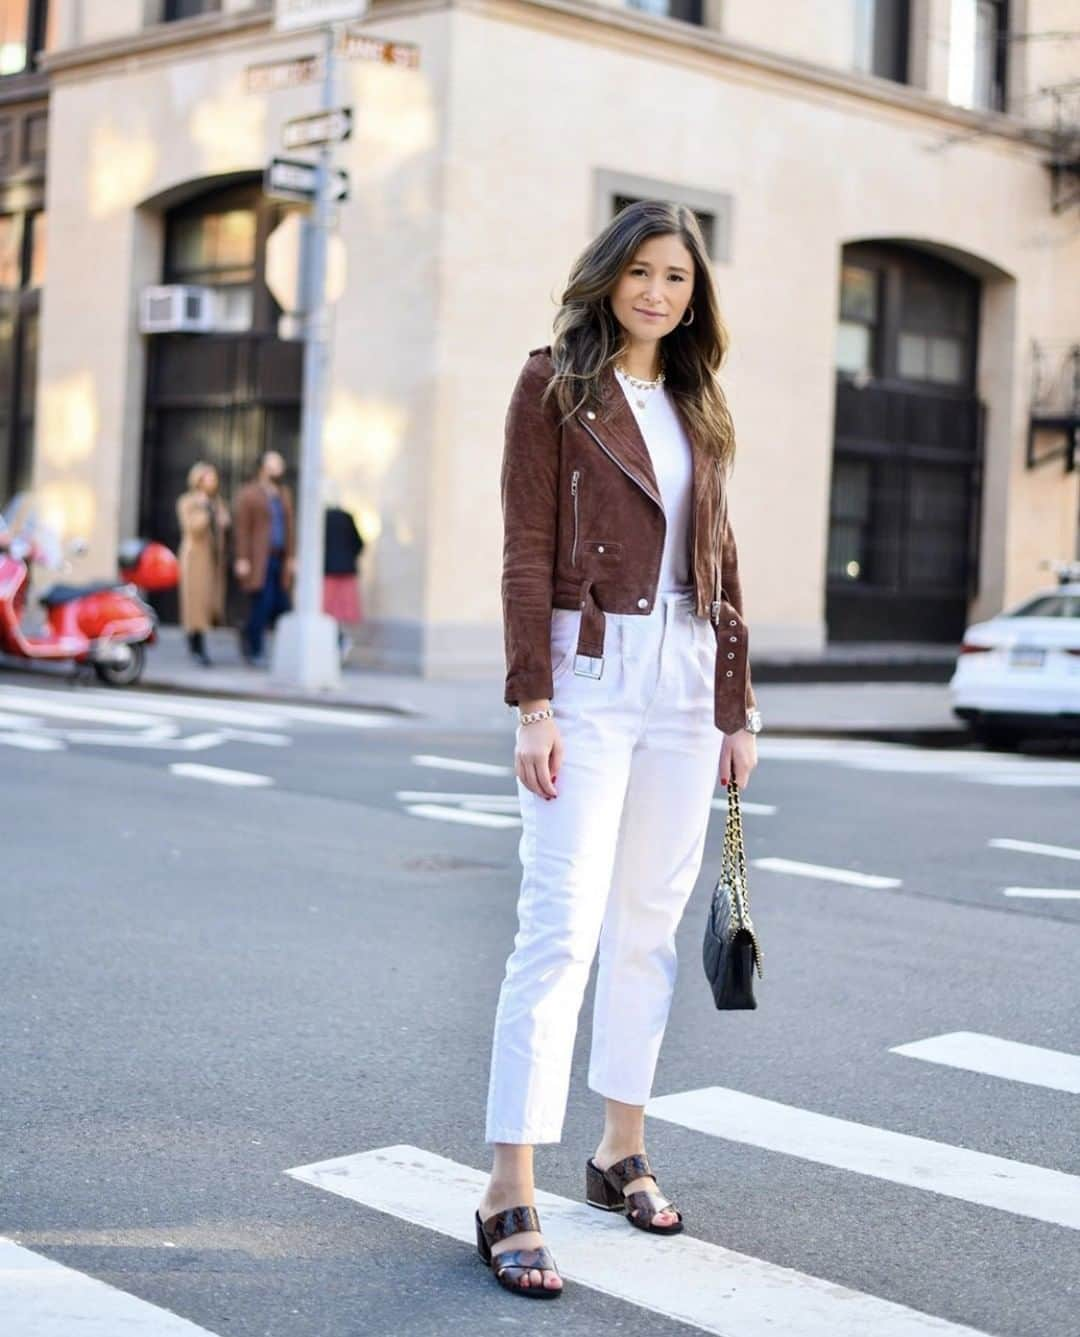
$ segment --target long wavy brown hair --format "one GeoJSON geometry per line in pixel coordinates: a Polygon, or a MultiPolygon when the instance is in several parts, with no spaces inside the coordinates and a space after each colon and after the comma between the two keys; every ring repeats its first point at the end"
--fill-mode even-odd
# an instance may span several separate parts
{"type": "Polygon", "coordinates": [[[678,403],[696,440],[728,471],[734,459],[735,441],[732,419],[717,374],[729,347],[729,336],[720,311],[703,235],[694,213],[684,205],[658,200],[642,200],[626,205],[586,247],[573,264],[553,326],[552,354],[555,370],[543,396],[553,395],[564,420],[584,407],[601,407],[600,374],[624,355],[628,336],[614,314],[608,298],[643,242],[657,235],[677,235],[693,258],[692,324],[680,325],[660,340],[666,390],[678,403]]]}

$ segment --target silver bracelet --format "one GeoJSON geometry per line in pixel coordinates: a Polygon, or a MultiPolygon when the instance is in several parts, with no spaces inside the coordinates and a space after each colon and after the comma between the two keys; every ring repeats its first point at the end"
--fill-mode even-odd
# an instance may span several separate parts
{"type": "Polygon", "coordinates": [[[546,710],[524,713],[519,713],[519,721],[522,725],[547,719],[554,718],[554,712],[553,708],[549,706],[546,710]]]}

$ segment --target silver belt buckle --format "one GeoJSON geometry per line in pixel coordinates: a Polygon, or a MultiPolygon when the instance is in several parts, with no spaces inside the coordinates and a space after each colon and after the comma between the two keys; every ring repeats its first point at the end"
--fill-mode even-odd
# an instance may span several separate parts
{"type": "Polygon", "coordinates": [[[596,657],[578,653],[575,654],[574,669],[575,675],[594,679],[601,679],[604,661],[603,656],[596,657]]]}

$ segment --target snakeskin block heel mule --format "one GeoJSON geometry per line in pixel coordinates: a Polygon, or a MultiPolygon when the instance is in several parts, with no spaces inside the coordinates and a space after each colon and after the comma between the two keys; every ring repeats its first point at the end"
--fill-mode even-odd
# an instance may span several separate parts
{"type": "Polygon", "coordinates": [[[605,1170],[601,1170],[591,1157],[586,1164],[586,1200],[588,1204],[603,1210],[625,1213],[630,1224],[649,1233],[672,1235],[680,1233],[684,1228],[681,1212],[658,1192],[646,1189],[627,1194],[624,1187],[638,1178],[649,1177],[655,1179],[647,1158],[643,1153],[624,1158],[605,1170]],[[676,1212],[678,1220],[668,1225],[655,1225],[652,1218],[664,1211],[676,1212]]]}
{"type": "Polygon", "coordinates": [[[523,1276],[532,1270],[559,1272],[553,1257],[546,1246],[532,1249],[509,1249],[497,1254],[492,1253],[493,1246],[511,1235],[526,1231],[540,1231],[540,1221],[536,1209],[530,1206],[518,1206],[495,1214],[482,1223],[478,1211],[475,1217],[478,1252],[481,1258],[491,1269],[500,1285],[511,1292],[532,1298],[553,1299],[561,1295],[563,1287],[553,1288],[544,1284],[523,1286],[521,1282],[523,1276]]]}

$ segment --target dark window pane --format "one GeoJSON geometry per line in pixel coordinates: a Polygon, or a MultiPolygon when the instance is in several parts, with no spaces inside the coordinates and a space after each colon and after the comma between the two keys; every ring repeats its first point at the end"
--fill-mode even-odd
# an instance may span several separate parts
{"type": "MultiPolygon", "coordinates": [[[[707,252],[712,256],[714,249],[715,225],[715,215],[706,211],[693,210],[695,217],[701,229],[706,245],[707,252]]],[[[613,215],[617,214],[628,205],[637,201],[638,197],[623,195],[614,195],[613,202],[613,215]]]]}
{"type": "Polygon", "coordinates": [[[24,120],[23,137],[23,160],[28,163],[44,162],[47,152],[48,122],[47,112],[31,114],[24,120]]]}
{"type": "Polygon", "coordinates": [[[837,460],[833,474],[828,560],[828,576],[848,582],[864,581],[868,575],[868,555],[871,506],[871,464],[867,461],[837,460]]]}
{"type": "Polygon", "coordinates": [[[913,465],[910,470],[908,528],[910,536],[907,573],[909,586],[949,590],[963,588],[967,569],[966,540],[969,504],[969,481],[966,473],[929,466],[913,465]]]}
{"type": "Polygon", "coordinates": [[[1007,615],[1017,617],[1059,617],[1080,618],[1080,596],[1062,595],[1041,595],[1012,611],[1007,615]]]}
{"type": "Polygon", "coordinates": [[[221,12],[221,0],[166,0],[164,18],[165,22],[194,17],[203,14],[221,12]]]}
{"type": "Polygon", "coordinates": [[[862,71],[899,82],[905,82],[907,78],[909,18],[909,0],[857,0],[854,12],[856,27],[856,66],[862,71]]]}

